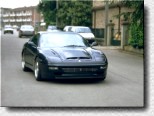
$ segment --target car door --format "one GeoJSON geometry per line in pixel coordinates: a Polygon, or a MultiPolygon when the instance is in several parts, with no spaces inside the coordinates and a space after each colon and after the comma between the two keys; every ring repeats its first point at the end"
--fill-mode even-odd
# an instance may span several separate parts
{"type": "Polygon", "coordinates": [[[38,34],[34,36],[33,36],[29,42],[28,41],[28,46],[27,53],[28,51],[27,55],[28,53],[28,59],[27,60],[28,64],[30,64],[33,68],[35,58],[38,52],[38,44],[40,35],[38,34]]]}

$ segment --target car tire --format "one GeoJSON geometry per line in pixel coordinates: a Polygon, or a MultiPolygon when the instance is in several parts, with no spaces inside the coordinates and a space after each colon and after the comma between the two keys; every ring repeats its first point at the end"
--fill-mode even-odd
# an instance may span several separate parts
{"type": "Polygon", "coordinates": [[[23,35],[19,34],[19,38],[22,38],[22,36],[23,35]]]}
{"type": "Polygon", "coordinates": [[[22,70],[24,71],[28,71],[29,69],[30,68],[26,67],[24,57],[22,55],[22,70]]]}
{"type": "Polygon", "coordinates": [[[37,81],[41,81],[42,80],[41,75],[41,70],[40,69],[38,60],[35,61],[34,71],[34,75],[37,81]]]}

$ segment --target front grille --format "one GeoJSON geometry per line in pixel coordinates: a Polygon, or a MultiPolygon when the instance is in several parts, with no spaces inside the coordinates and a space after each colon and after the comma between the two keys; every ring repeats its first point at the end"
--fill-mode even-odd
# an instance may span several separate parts
{"type": "Polygon", "coordinates": [[[90,68],[63,68],[61,69],[65,72],[96,72],[97,70],[97,68],[92,68],[88,67],[90,68]]]}

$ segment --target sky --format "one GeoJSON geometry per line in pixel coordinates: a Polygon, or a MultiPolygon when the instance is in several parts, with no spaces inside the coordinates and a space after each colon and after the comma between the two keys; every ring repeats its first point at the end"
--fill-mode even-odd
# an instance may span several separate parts
{"type": "Polygon", "coordinates": [[[39,2],[39,0],[0,0],[0,7],[7,8],[15,8],[27,6],[36,6],[39,2]]]}

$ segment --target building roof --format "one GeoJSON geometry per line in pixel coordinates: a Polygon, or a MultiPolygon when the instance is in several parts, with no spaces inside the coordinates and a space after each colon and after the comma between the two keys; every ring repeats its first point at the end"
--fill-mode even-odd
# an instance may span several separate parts
{"type": "Polygon", "coordinates": [[[27,7],[23,7],[13,8],[3,8],[3,7],[0,9],[9,10],[17,11],[25,9],[36,8],[38,6],[31,6],[27,7]]]}

